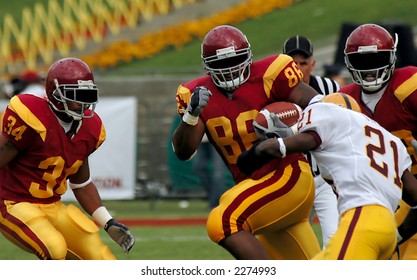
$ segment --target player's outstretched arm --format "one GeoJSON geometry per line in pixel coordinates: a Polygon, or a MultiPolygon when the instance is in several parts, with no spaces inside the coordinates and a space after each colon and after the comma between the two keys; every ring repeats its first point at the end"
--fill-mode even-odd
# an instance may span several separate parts
{"type": "Polygon", "coordinates": [[[123,249],[125,253],[129,253],[129,252],[135,243],[135,239],[128,227],[116,221],[111,215],[103,204],[96,187],[90,177],[88,160],[87,158],[79,169],[70,179],[69,184],[77,200],[85,211],[92,216],[95,221],[104,228],[111,238],[123,249]]]}
{"type": "Polygon", "coordinates": [[[294,153],[300,153],[309,151],[317,146],[315,138],[312,133],[300,133],[287,138],[271,138],[257,143],[248,150],[239,155],[237,162],[238,168],[244,173],[248,175],[252,174],[253,172],[261,167],[273,158],[284,158],[287,154],[294,153]]]}

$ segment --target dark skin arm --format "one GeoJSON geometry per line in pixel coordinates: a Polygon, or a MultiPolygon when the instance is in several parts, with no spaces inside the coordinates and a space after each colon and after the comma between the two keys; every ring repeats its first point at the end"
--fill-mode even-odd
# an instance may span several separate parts
{"type": "MultiPolygon", "coordinates": [[[[91,215],[98,208],[103,205],[100,197],[96,187],[94,183],[90,182],[89,184],[84,187],[72,190],[77,200],[85,211],[91,215]]],[[[70,181],[75,184],[79,184],[87,181],[90,177],[89,163],[87,158],[83,163],[77,172],[71,176],[70,181]]]]}
{"type": "MultiPolygon", "coordinates": [[[[280,151],[280,146],[277,138],[272,138],[259,142],[254,145],[248,150],[244,152],[238,157],[237,164],[238,168],[244,173],[249,176],[256,170],[257,170],[273,158],[282,158],[282,155],[280,151]]],[[[286,146],[286,154],[295,153],[300,153],[309,151],[314,149],[318,146],[316,143],[316,138],[310,133],[299,133],[299,134],[289,137],[283,139],[283,141],[286,146]]]]}
{"type": "MultiPolygon", "coordinates": [[[[301,153],[310,151],[317,147],[315,139],[310,133],[305,133],[303,132],[283,139],[284,143],[286,147],[286,154],[295,153],[301,153]]],[[[280,153],[279,145],[276,138],[271,138],[261,142],[256,148],[256,155],[275,157],[281,158],[282,156],[281,151],[280,153]]]]}
{"type": "Polygon", "coordinates": [[[6,137],[1,134],[0,135],[0,168],[4,167],[11,161],[16,157],[19,152],[19,150],[12,145],[8,140],[6,137]]]}
{"type": "Polygon", "coordinates": [[[205,131],[205,127],[203,123],[199,117],[197,125],[193,126],[186,123],[182,121],[178,126],[174,132],[172,139],[172,143],[174,148],[175,153],[180,160],[186,160],[190,159],[197,149],[204,135],[205,131]]]}
{"type": "Polygon", "coordinates": [[[313,97],[319,94],[319,93],[312,88],[312,87],[307,84],[303,82],[299,82],[294,88],[290,96],[289,97],[288,101],[295,103],[304,109],[308,104],[313,97]]]}

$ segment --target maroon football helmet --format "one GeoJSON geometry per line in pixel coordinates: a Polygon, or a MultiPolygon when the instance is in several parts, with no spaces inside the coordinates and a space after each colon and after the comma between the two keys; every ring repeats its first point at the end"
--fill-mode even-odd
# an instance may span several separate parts
{"type": "Polygon", "coordinates": [[[97,87],[94,83],[94,77],[92,72],[87,64],[78,58],[63,58],[53,63],[50,67],[46,76],[45,87],[47,98],[49,102],[55,111],[66,113],[70,117],[75,120],[80,120],[83,118],[89,118],[93,117],[96,104],[98,103],[98,98],[99,92],[97,87]],[[69,109],[68,102],[74,102],[82,105],[80,111],[74,111],[69,109]],[[87,112],[87,108],[92,110],[87,112]]]}
{"type": "Polygon", "coordinates": [[[347,39],[344,52],[345,54],[345,62],[348,69],[354,82],[359,85],[365,90],[370,91],[378,91],[384,84],[390,80],[395,65],[396,57],[396,48],[398,40],[397,34],[395,34],[395,41],[387,30],[380,26],[375,24],[363,24],[358,27],[351,33],[347,39]]]}
{"type": "Polygon", "coordinates": [[[219,87],[232,92],[242,84],[247,81],[250,75],[250,66],[252,63],[252,55],[249,42],[244,34],[238,29],[232,26],[226,25],[221,25],[208,32],[204,38],[201,47],[201,54],[204,66],[207,72],[211,77],[214,83],[219,87]]]}

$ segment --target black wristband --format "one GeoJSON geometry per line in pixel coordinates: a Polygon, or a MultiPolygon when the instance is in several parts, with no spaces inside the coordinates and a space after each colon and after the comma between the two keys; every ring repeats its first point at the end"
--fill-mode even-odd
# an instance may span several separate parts
{"type": "Polygon", "coordinates": [[[115,220],[114,219],[110,219],[105,225],[104,228],[106,232],[108,231],[109,227],[115,224],[115,220]]]}
{"type": "Polygon", "coordinates": [[[240,154],[237,160],[237,165],[240,170],[247,175],[251,175],[252,173],[260,168],[265,164],[269,162],[272,158],[269,156],[264,155],[260,156],[256,155],[256,150],[255,152],[256,147],[261,143],[259,142],[255,144],[249,149],[241,154],[240,154]]]}

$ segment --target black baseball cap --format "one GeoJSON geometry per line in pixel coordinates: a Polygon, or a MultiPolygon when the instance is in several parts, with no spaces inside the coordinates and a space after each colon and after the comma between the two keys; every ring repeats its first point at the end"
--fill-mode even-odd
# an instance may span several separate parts
{"type": "Polygon", "coordinates": [[[311,57],[313,54],[313,47],[310,41],[310,40],[305,37],[297,35],[290,38],[285,41],[283,49],[283,53],[291,56],[297,53],[299,53],[306,56],[307,57],[311,57]]]}

